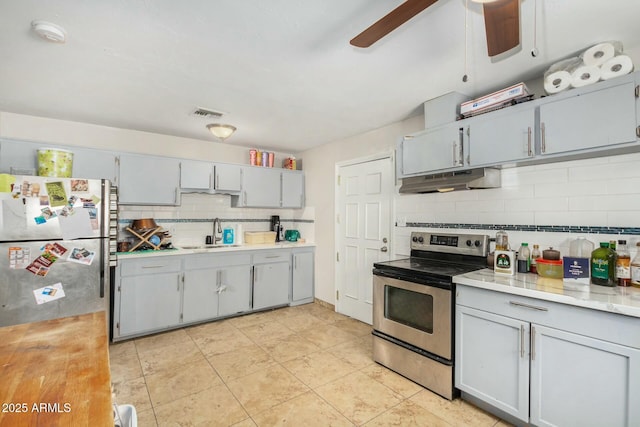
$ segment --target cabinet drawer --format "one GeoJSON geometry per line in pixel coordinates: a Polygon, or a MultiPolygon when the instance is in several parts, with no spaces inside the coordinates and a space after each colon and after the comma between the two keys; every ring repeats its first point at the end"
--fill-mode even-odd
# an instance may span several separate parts
{"type": "Polygon", "coordinates": [[[583,335],[622,345],[640,349],[640,335],[636,332],[640,326],[640,318],[638,318],[560,303],[467,286],[457,284],[456,299],[456,304],[465,306],[508,317],[583,335]]]}
{"type": "Polygon", "coordinates": [[[253,255],[253,263],[256,264],[262,263],[285,262],[290,262],[291,251],[287,250],[276,250],[274,251],[264,252],[258,253],[253,255]]]}
{"type": "Polygon", "coordinates": [[[129,260],[119,260],[120,275],[123,276],[139,275],[144,274],[153,274],[173,272],[177,272],[181,271],[181,258],[178,258],[170,256],[166,256],[162,257],[156,257],[143,259],[129,260]]]}
{"type": "Polygon", "coordinates": [[[185,261],[185,270],[208,268],[226,267],[244,265],[250,265],[251,261],[251,256],[248,254],[233,254],[207,253],[200,254],[195,254],[186,256],[185,261]]]}

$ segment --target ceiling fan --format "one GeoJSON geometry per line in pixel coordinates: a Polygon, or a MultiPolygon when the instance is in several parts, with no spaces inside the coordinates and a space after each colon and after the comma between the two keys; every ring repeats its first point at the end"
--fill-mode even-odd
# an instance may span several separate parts
{"type": "MultiPolygon", "coordinates": [[[[520,44],[520,0],[470,0],[476,2],[483,3],[483,9],[488,51],[488,56],[492,57],[510,50],[520,44]]],[[[436,2],[438,0],[407,0],[401,4],[350,41],[351,45],[363,48],[367,48],[436,2]]]]}

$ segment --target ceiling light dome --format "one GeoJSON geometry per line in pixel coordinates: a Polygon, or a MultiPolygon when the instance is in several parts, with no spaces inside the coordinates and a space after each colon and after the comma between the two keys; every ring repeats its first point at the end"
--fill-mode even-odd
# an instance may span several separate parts
{"type": "Polygon", "coordinates": [[[232,135],[236,131],[236,127],[226,124],[213,123],[215,124],[208,124],[207,127],[211,133],[219,139],[223,141],[232,135]]]}

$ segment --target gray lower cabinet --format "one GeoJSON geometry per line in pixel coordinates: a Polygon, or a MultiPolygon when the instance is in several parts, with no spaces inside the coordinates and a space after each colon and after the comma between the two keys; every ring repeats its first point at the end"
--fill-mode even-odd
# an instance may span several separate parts
{"type": "Polygon", "coordinates": [[[253,255],[253,261],[254,265],[252,287],[252,309],[257,310],[272,307],[286,305],[289,303],[289,293],[291,277],[290,264],[290,251],[280,250],[274,250],[258,253],[253,255]]]}
{"type": "Polygon", "coordinates": [[[220,254],[208,253],[185,256],[184,275],[183,322],[190,323],[250,311],[250,291],[251,257],[247,254],[220,254]]]}
{"type": "Polygon", "coordinates": [[[463,392],[463,397],[473,401],[511,422],[518,423],[530,423],[537,426],[600,425],[632,426],[640,423],[640,407],[636,404],[640,391],[640,343],[637,334],[638,319],[555,303],[457,285],[456,326],[455,386],[463,392]]]}
{"type": "Polygon", "coordinates": [[[114,340],[131,336],[140,335],[174,327],[180,324],[182,287],[182,257],[155,257],[153,258],[122,260],[118,264],[114,294],[113,336],[114,340]]]}
{"type": "Polygon", "coordinates": [[[292,280],[291,305],[296,305],[313,302],[314,298],[314,252],[312,248],[306,249],[294,249],[292,252],[292,280]]]}

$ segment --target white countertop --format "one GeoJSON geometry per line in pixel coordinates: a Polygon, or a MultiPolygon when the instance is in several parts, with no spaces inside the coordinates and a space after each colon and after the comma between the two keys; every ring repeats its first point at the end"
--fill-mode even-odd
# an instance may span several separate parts
{"type": "Polygon", "coordinates": [[[455,283],[506,293],[603,311],[635,317],[640,317],[640,289],[632,287],[609,287],[545,278],[530,273],[511,276],[496,274],[489,268],[453,277],[455,283]]]}
{"type": "Polygon", "coordinates": [[[232,245],[215,247],[203,247],[194,248],[191,246],[183,248],[177,247],[173,249],[159,250],[150,250],[127,252],[120,252],[116,254],[119,259],[167,256],[183,255],[197,253],[220,253],[244,251],[278,249],[291,249],[309,247],[315,247],[315,243],[305,242],[306,243],[292,242],[279,242],[279,243],[244,245],[236,246],[232,245]]]}

